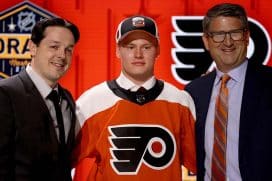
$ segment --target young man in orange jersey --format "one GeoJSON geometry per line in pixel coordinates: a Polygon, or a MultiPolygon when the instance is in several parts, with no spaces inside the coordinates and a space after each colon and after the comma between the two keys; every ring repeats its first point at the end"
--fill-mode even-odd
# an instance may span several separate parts
{"type": "Polygon", "coordinates": [[[179,181],[182,179],[181,170],[181,165],[183,165],[195,173],[195,137],[194,133],[195,113],[195,108],[191,97],[184,91],[178,89],[169,83],[156,79],[154,75],[154,65],[159,54],[160,50],[158,30],[155,22],[151,18],[143,16],[133,16],[122,21],[118,27],[116,35],[116,40],[117,44],[116,53],[121,62],[122,70],[119,77],[115,80],[104,82],[86,91],[77,101],[77,114],[82,126],[81,132],[78,137],[78,144],[75,150],[75,165],[81,162],[88,160],[89,165],[82,169],[88,172],[83,174],[80,169],[76,171],[75,180],[120,181],[160,180],[179,181]],[[82,174],[85,175],[83,179],[82,174]]]}

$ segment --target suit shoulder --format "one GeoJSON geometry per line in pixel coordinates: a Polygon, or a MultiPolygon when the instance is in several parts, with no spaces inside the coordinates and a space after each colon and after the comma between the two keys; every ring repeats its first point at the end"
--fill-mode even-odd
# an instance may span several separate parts
{"type": "Polygon", "coordinates": [[[272,78],[272,67],[268,66],[264,66],[263,64],[262,68],[262,72],[268,76],[270,78],[272,78]]]}
{"type": "Polygon", "coordinates": [[[14,87],[18,86],[18,83],[20,80],[18,76],[19,75],[16,75],[9,77],[5,79],[1,79],[0,82],[0,87],[14,87]]]}
{"type": "Polygon", "coordinates": [[[8,78],[0,80],[0,90],[6,92],[6,93],[11,95],[20,94],[24,94],[24,85],[22,81],[21,80],[18,75],[13,75],[15,76],[12,76],[8,78]]]}
{"type": "Polygon", "coordinates": [[[185,86],[185,90],[196,87],[203,86],[203,84],[205,84],[209,82],[212,82],[214,79],[216,74],[214,73],[216,72],[211,72],[207,74],[199,77],[191,81],[186,85],[185,86]]]}
{"type": "Polygon", "coordinates": [[[260,82],[271,82],[272,80],[272,67],[260,64],[256,64],[251,63],[248,67],[247,76],[253,77],[254,75],[254,79],[255,78],[260,82]]]}

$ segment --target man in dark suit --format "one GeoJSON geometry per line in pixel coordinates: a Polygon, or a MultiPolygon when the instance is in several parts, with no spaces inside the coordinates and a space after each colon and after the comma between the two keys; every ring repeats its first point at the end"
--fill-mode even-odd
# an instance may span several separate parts
{"type": "Polygon", "coordinates": [[[53,18],[40,21],[33,28],[29,45],[31,57],[31,63],[22,71],[17,75],[11,77],[0,81],[0,180],[38,181],[62,181],[71,180],[71,168],[69,160],[70,153],[74,144],[75,134],[76,119],[74,111],[74,102],[70,93],[58,84],[58,80],[66,73],[70,66],[74,46],[79,39],[79,31],[77,27],[71,23],[59,18],[53,18]],[[58,103],[55,110],[55,105],[48,96],[52,90],[56,90],[58,94],[58,103]],[[57,106],[60,112],[57,111],[57,106]]]}
{"type": "Polygon", "coordinates": [[[240,5],[235,4],[223,3],[215,6],[209,9],[203,21],[203,41],[206,49],[208,50],[216,65],[216,70],[195,80],[188,84],[185,88],[191,95],[195,101],[196,109],[196,134],[197,156],[197,181],[221,180],[238,181],[263,181],[272,180],[272,146],[271,142],[272,134],[272,69],[251,61],[246,58],[247,48],[249,41],[249,30],[246,12],[240,5]],[[217,97],[219,89],[229,90],[225,97],[225,102],[223,107],[221,102],[221,110],[217,108],[218,104],[217,99],[223,100],[217,97]],[[226,74],[230,77],[225,85],[228,87],[220,88],[221,82],[221,77],[226,74]],[[221,127],[215,127],[217,120],[224,120],[225,117],[227,124],[221,122],[221,127]],[[220,142],[221,146],[214,146],[222,138],[226,138],[226,143],[220,142]],[[218,136],[218,133],[221,128],[225,127],[224,134],[218,136]],[[227,111],[223,115],[222,111],[225,107],[227,111]]]}

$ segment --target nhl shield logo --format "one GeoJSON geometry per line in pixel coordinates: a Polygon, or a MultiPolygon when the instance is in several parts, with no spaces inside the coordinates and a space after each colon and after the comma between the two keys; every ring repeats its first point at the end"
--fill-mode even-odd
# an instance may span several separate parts
{"type": "Polygon", "coordinates": [[[0,13],[0,74],[0,79],[6,78],[10,76],[14,75],[18,73],[29,63],[31,59],[28,47],[28,43],[31,33],[32,29],[37,21],[47,18],[55,17],[57,16],[47,11],[28,1],[25,1],[4,11],[0,13]]]}

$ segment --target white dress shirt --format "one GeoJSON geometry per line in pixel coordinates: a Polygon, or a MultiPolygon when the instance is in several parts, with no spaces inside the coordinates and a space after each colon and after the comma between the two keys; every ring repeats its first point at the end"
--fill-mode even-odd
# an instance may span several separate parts
{"type": "MultiPolygon", "coordinates": [[[[239,167],[238,149],[239,147],[239,135],[240,115],[242,99],[245,77],[248,62],[246,61],[236,68],[227,73],[232,78],[227,82],[227,86],[229,90],[229,104],[227,130],[227,139],[226,162],[226,173],[228,181],[241,181],[241,177],[239,167]]],[[[216,98],[218,94],[220,87],[221,82],[220,79],[224,73],[217,70],[217,74],[215,79],[207,116],[205,128],[205,150],[206,154],[205,161],[205,166],[206,170],[205,177],[205,181],[211,181],[211,173],[212,157],[214,137],[214,124],[215,106],[216,98]]]]}
{"type": "MultiPolygon", "coordinates": [[[[52,90],[52,89],[43,79],[38,73],[36,73],[30,65],[27,65],[26,70],[27,73],[30,77],[36,87],[40,93],[46,104],[49,110],[51,116],[54,121],[53,123],[56,131],[57,136],[59,139],[59,132],[56,115],[54,105],[52,101],[47,98],[47,97],[52,90]]],[[[67,101],[65,99],[61,99],[61,108],[63,116],[64,127],[65,133],[65,139],[67,140],[68,135],[71,125],[71,120],[72,116],[70,108],[67,101]]],[[[58,91],[58,87],[53,88],[58,91]]]]}

